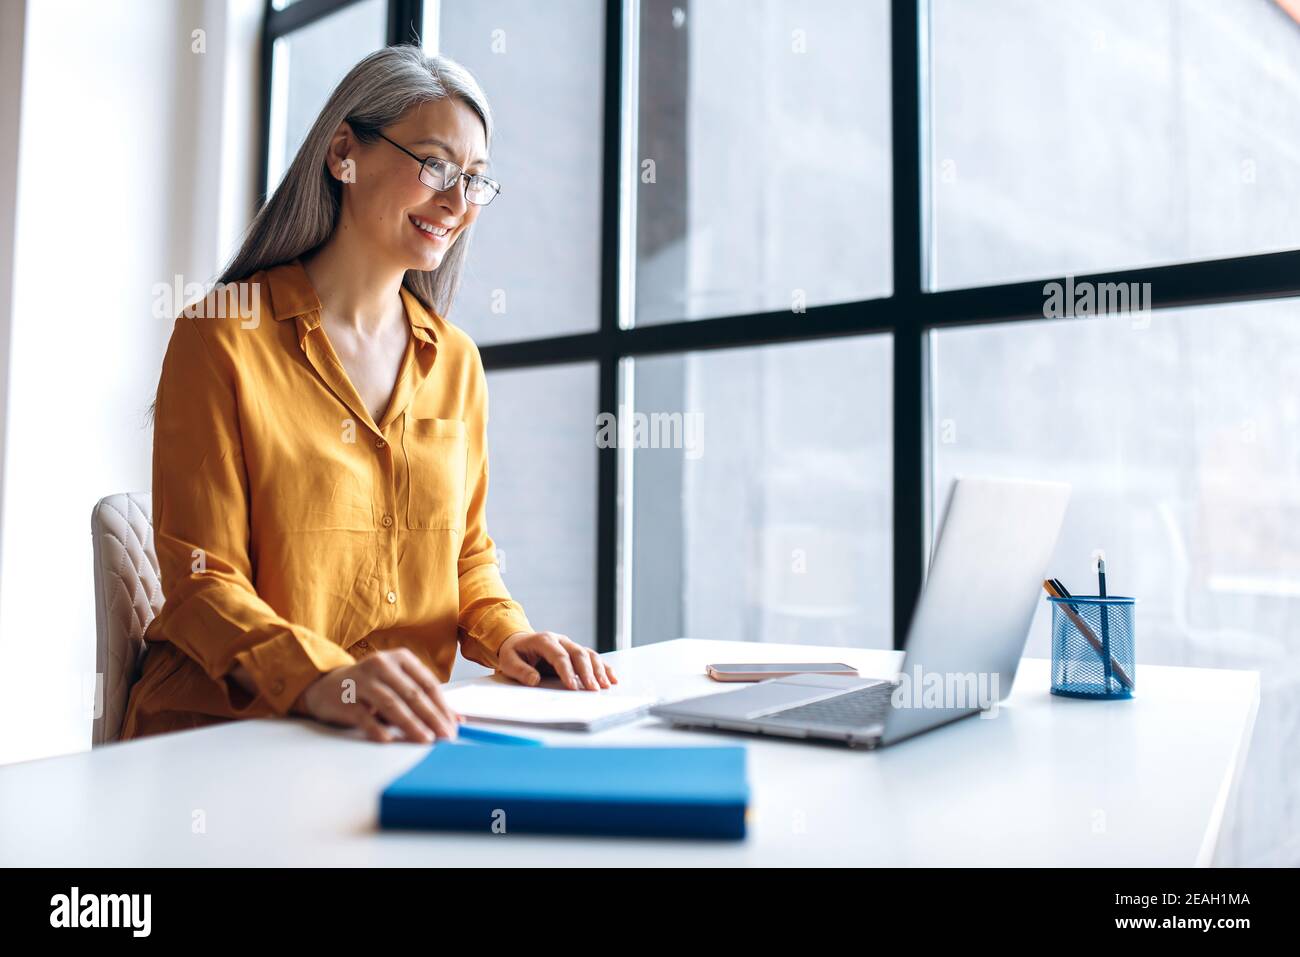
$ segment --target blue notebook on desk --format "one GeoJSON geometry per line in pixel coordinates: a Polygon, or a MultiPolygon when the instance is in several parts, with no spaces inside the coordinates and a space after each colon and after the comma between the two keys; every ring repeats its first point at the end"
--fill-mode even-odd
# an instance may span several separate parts
{"type": "Polygon", "coordinates": [[[746,772],[746,750],[742,747],[501,747],[439,742],[417,765],[384,789],[380,804],[381,828],[475,831],[485,833],[550,833],[743,839],[749,794],[746,772]]]}

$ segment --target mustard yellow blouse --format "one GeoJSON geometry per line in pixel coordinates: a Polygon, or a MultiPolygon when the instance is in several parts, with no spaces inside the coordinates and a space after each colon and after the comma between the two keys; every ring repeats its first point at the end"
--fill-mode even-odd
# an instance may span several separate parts
{"type": "Polygon", "coordinates": [[[411,334],[389,408],[376,424],[353,387],[321,325],[321,304],[299,260],[220,289],[177,319],[165,355],[157,394],[153,456],[153,525],[165,605],[146,630],[147,654],[125,716],[122,739],[231,719],[286,714],[299,694],[320,674],[382,649],[408,646],[443,681],[450,677],[458,642],[467,658],[495,668],[497,649],[510,634],[534,630],[504,585],[486,524],[488,395],[480,355],[471,338],[402,289],[411,334]],[[249,696],[227,674],[242,662],[259,690],[249,696]]]}

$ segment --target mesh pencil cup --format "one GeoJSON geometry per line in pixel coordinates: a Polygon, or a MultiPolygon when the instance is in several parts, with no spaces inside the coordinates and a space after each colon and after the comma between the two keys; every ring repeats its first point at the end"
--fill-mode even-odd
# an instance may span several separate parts
{"type": "Polygon", "coordinates": [[[1131,698],[1135,689],[1134,598],[1110,597],[1073,596],[1069,598],[1049,597],[1052,607],[1052,694],[1089,699],[1116,699],[1131,698]]]}

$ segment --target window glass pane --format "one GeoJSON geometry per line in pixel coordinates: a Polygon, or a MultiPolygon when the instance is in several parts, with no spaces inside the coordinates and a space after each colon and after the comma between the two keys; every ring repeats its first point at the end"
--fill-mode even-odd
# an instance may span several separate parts
{"type": "Polygon", "coordinates": [[[442,0],[433,23],[426,14],[426,43],[465,65],[480,82],[494,111],[496,134],[492,149],[493,177],[501,183],[502,192],[480,215],[474,227],[473,248],[452,318],[481,344],[589,331],[599,326],[604,72],[604,3],[590,0],[442,0]]]}
{"type": "MultiPolygon", "coordinates": [[[[506,586],[524,608],[534,628],[561,633],[586,646],[595,647],[596,446],[592,435],[598,391],[598,367],[592,363],[489,372],[489,479],[488,530],[497,547],[506,586]]],[[[484,672],[474,663],[459,659],[455,675],[457,679],[484,672]]]]}
{"type": "Polygon", "coordinates": [[[952,288],[1170,262],[1231,256],[1300,246],[1300,221],[1295,200],[1300,186],[1300,24],[1275,0],[1140,2],[1129,0],[932,0],[932,139],[931,164],[935,286],[952,288]]]}
{"type": "Polygon", "coordinates": [[[632,370],[635,411],[646,418],[629,426],[632,446],[632,644],[639,645],[682,637],[869,647],[892,647],[891,338],[882,335],[637,359],[632,370]]]}
{"type": "MultiPolygon", "coordinates": [[[[960,472],[1066,480],[1073,484],[1072,500],[1051,569],[1076,594],[1097,594],[1092,551],[1105,549],[1109,592],[1137,597],[1136,657],[1140,663],[1259,669],[1264,686],[1240,816],[1243,829],[1228,841],[1248,856],[1273,852],[1276,833],[1300,833],[1300,807],[1269,808],[1264,796],[1291,793],[1287,780],[1300,740],[1295,708],[1300,698],[1300,474],[1300,300],[1183,309],[1121,318],[1044,321],[932,333],[935,498],[960,472]]],[[[1026,654],[1050,657],[1050,609],[1041,601],[1026,654]]]]}
{"type": "Polygon", "coordinates": [[[636,172],[636,323],[649,323],[792,308],[887,295],[891,289],[889,17],[886,0],[640,0],[636,172]]]}
{"type": "Polygon", "coordinates": [[[278,184],[329,96],[342,78],[363,57],[385,45],[387,22],[386,0],[362,0],[275,41],[273,49],[270,137],[268,152],[268,196],[278,184]]]}

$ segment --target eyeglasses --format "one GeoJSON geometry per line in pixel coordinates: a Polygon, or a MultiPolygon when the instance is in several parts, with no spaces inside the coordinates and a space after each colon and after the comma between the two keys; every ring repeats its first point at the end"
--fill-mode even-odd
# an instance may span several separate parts
{"type": "Polygon", "coordinates": [[[422,158],[376,130],[378,136],[421,163],[419,177],[422,183],[436,191],[443,191],[453,188],[463,177],[466,181],[465,198],[469,203],[480,206],[487,206],[500,193],[500,183],[480,174],[467,174],[455,163],[435,157],[422,158]]]}

